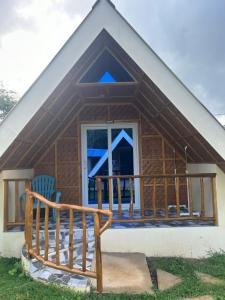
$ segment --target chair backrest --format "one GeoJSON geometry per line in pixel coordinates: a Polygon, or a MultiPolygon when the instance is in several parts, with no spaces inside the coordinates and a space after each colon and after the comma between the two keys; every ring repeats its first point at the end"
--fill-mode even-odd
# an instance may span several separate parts
{"type": "Polygon", "coordinates": [[[45,197],[46,199],[51,200],[52,195],[55,191],[55,178],[51,176],[45,175],[39,175],[41,176],[37,176],[32,179],[32,191],[36,192],[45,197]]]}

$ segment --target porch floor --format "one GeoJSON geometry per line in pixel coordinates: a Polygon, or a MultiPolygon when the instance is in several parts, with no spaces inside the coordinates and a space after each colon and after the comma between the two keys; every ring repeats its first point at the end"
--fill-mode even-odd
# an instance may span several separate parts
{"type": "MultiPolygon", "coordinates": [[[[179,220],[179,218],[175,219],[168,220],[163,220],[165,213],[161,210],[157,210],[156,217],[162,220],[155,220],[151,219],[146,221],[140,222],[134,220],[143,218],[140,210],[135,210],[131,222],[119,222],[115,221],[119,219],[126,220],[130,220],[130,215],[128,210],[123,210],[121,215],[119,217],[118,211],[113,211],[113,218],[114,220],[110,228],[116,229],[129,228],[155,228],[178,227],[187,227],[210,226],[214,226],[214,221],[212,220],[188,219],[188,212],[181,210],[181,216],[187,217],[187,219],[179,220]]],[[[66,230],[64,229],[69,229],[69,216],[67,211],[62,211],[60,215],[60,228],[66,230]]],[[[82,217],[80,213],[74,213],[74,229],[82,229],[82,217]]],[[[87,224],[87,228],[93,229],[94,225],[93,215],[87,213],[86,218],[87,224]]],[[[55,230],[55,226],[56,224],[54,218],[50,216],[49,221],[49,230],[55,230]]],[[[23,231],[24,229],[23,224],[18,226],[12,226],[8,231],[23,231]]],[[[150,218],[152,215],[152,210],[145,210],[145,218],[150,218]]],[[[41,221],[40,230],[44,230],[44,214],[42,214],[41,221]]],[[[176,217],[176,213],[173,212],[168,215],[172,218],[176,217]]],[[[194,215],[199,215],[195,211],[194,215]]],[[[35,221],[34,224],[35,227],[35,221]]]]}

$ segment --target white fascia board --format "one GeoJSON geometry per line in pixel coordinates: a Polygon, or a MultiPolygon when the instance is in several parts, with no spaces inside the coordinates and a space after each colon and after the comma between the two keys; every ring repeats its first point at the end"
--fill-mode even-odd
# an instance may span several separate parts
{"type": "Polygon", "coordinates": [[[75,32],[57,55],[33,85],[23,97],[20,102],[0,126],[0,141],[5,141],[0,143],[0,157],[19,133],[43,104],[57,86],[103,29],[107,31],[128,54],[151,79],[176,107],[221,156],[225,159],[225,131],[207,110],[192,94],[133,29],[127,22],[112,6],[108,1],[99,1],[98,3],[75,32]]]}

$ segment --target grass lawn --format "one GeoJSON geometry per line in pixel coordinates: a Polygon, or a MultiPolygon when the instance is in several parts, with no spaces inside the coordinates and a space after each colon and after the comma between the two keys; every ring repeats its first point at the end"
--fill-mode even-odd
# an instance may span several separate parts
{"type": "Polygon", "coordinates": [[[18,260],[12,259],[0,258],[0,300],[29,300],[40,300],[63,299],[67,300],[74,299],[78,300],[91,299],[89,300],[95,299],[104,300],[119,299],[123,300],[128,299],[145,299],[151,300],[156,299],[160,300],[177,299],[181,299],[185,297],[189,297],[208,294],[213,296],[217,300],[225,299],[225,286],[213,286],[202,284],[196,277],[194,273],[195,270],[207,273],[225,280],[225,253],[213,254],[210,258],[202,260],[190,260],[179,258],[150,258],[151,269],[158,268],[168,271],[183,278],[184,282],[178,286],[164,292],[159,292],[157,289],[154,296],[146,295],[112,295],[80,294],[75,294],[68,290],[64,289],[60,289],[54,286],[47,286],[43,284],[35,282],[23,275],[18,268],[18,260]]]}

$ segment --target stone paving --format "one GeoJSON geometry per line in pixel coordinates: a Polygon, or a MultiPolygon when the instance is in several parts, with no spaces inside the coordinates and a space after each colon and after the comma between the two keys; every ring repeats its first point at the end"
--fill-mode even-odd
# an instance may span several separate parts
{"type": "Polygon", "coordinates": [[[159,269],[157,269],[156,272],[157,272],[157,276],[158,288],[159,290],[164,291],[173,287],[183,282],[181,278],[163,270],[159,269]]]}
{"type": "Polygon", "coordinates": [[[197,277],[198,277],[198,279],[204,283],[208,284],[219,285],[223,284],[225,283],[224,280],[220,279],[208,274],[199,272],[195,272],[197,277]]]}
{"type": "MultiPolygon", "coordinates": [[[[91,282],[89,278],[82,276],[59,270],[45,266],[42,263],[35,259],[28,259],[25,249],[23,249],[22,254],[22,260],[25,271],[34,279],[42,282],[55,284],[69,287],[78,291],[90,291],[91,282]]],[[[82,238],[83,230],[77,228],[74,232],[74,268],[82,269],[82,238]]],[[[69,254],[68,255],[69,241],[69,233],[67,229],[63,228],[65,226],[61,226],[60,235],[60,263],[66,265],[68,264],[68,260],[69,254]]],[[[94,256],[95,250],[94,232],[93,228],[87,230],[87,259],[86,264],[87,270],[91,270],[92,261],[94,256]]],[[[51,229],[49,232],[49,261],[55,262],[56,253],[55,250],[55,230],[51,229]]],[[[40,232],[40,255],[44,256],[44,232],[42,229],[40,232]]],[[[33,245],[36,243],[33,241],[33,245]]]]}

